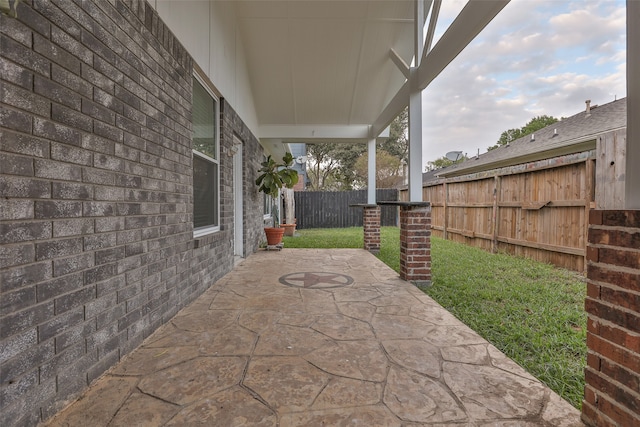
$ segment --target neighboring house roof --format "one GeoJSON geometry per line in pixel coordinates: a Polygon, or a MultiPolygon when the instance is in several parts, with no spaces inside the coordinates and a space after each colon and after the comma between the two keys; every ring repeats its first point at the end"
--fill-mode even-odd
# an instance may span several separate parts
{"type": "Polygon", "coordinates": [[[442,169],[437,169],[429,171],[422,173],[422,184],[424,185],[431,182],[436,181],[438,178],[437,174],[441,173],[445,168],[440,168],[442,169]]]}
{"type": "Polygon", "coordinates": [[[596,137],[603,133],[620,129],[626,128],[626,97],[600,106],[591,106],[589,114],[586,110],[511,142],[509,145],[500,147],[452,166],[423,174],[423,183],[425,183],[425,175],[433,173],[433,176],[427,178],[429,182],[440,177],[450,177],[474,173],[486,170],[515,165],[588,150],[595,148],[596,137]],[[531,140],[533,134],[535,139],[531,140]]]}

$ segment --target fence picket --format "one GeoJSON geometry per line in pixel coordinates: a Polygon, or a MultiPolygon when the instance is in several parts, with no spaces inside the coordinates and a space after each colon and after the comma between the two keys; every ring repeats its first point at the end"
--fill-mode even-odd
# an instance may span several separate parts
{"type": "MultiPolygon", "coordinates": [[[[350,207],[350,205],[367,203],[367,190],[362,190],[336,192],[308,191],[295,192],[295,211],[298,229],[321,228],[343,228],[363,225],[363,215],[362,208],[350,207]]],[[[398,209],[394,206],[381,206],[381,226],[396,226],[398,222],[398,209]]],[[[376,194],[377,201],[398,201],[398,189],[377,189],[376,194]]]]}

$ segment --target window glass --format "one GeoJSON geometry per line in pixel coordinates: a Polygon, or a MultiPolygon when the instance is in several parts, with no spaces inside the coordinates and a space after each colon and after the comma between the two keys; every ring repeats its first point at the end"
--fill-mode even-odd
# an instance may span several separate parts
{"type": "Polygon", "coordinates": [[[216,106],[216,101],[202,85],[194,78],[193,99],[193,149],[217,161],[218,153],[216,137],[217,135],[216,106]]]}
{"type": "Polygon", "coordinates": [[[218,196],[217,192],[218,184],[218,165],[205,159],[195,154],[193,159],[194,175],[193,183],[194,193],[194,228],[213,226],[217,225],[218,213],[218,196]]]}
{"type": "Polygon", "coordinates": [[[194,234],[203,234],[219,229],[219,193],[220,189],[219,164],[218,100],[194,77],[193,82],[193,105],[192,110],[193,132],[193,186],[194,220],[194,234]]]}

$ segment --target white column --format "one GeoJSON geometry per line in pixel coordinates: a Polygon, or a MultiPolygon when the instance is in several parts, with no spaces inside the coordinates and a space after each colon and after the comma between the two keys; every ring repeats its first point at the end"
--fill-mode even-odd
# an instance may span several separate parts
{"type": "Polygon", "coordinates": [[[637,119],[640,115],[640,25],[640,1],[634,0],[627,0],[626,4],[627,16],[626,26],[627,30],[627,137],[625,183],[625,209],[640,209],[640,164],[640,124],[637,119]]]}
{"type": "Polygon", "coordinates": [[[367,204],[376,204],[376,137],[369,139],[368,144],[368,189],[367,204]]]}
{"type": "MultiPolygon", "coordinates": [[[[408,129],[409,127],[409,147],[408,164],[409,180],[408,185],[409,197],[409,201],[413,202],[422,201],[422,98],[420,89],[411,92],[409,100],[408,129]]],[[[412,77],[416,76],[417,68],[412,68],[412,77]]]]}
{"type": "Polygon", "coordinates": [[[414,54],[415,62],[410,71],[409,84],[410,89],[408,117],[409,137],[409,157],[408,161],[409,177],[408,187],[409,197],[409,201],[414,202],[422,201],[422,91],[418,86],[418,69],[422,55],[424,41],[423,32],[424,0],[415,0],[414,31],[414,54]]]}

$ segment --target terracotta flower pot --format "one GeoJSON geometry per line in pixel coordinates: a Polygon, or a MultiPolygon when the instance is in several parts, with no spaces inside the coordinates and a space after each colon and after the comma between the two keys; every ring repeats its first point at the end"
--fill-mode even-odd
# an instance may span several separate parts
{"type": "Polygon", "coordinates": [[[273,246],[281,244],[285,229],[284,228],[266,227],[264,229],[266,235],[267,241],[268,246],[273,246]]]}
{"type": "Polygon", "coordinates": [[[284,228],[284,235],[289,236],[294,236],[294,233],[296,228],[296,224],[280,224],[281,228],[284,228]]]}

